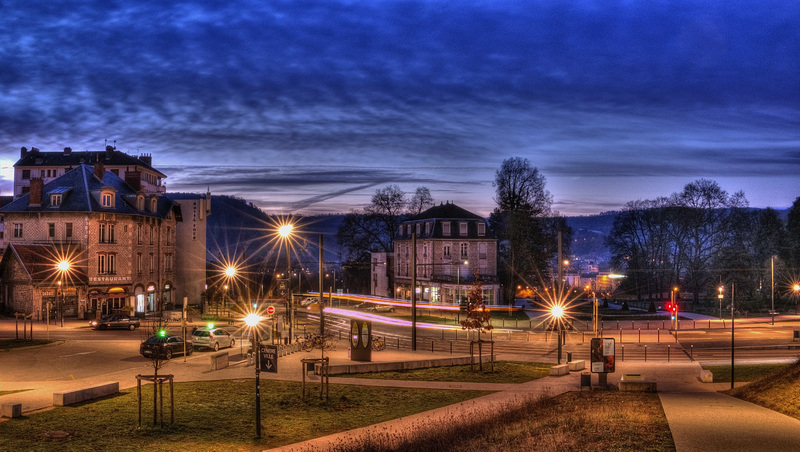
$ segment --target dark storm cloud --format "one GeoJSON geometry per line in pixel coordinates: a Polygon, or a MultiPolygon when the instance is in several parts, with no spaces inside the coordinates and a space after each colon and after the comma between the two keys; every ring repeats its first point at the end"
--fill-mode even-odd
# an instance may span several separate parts
{"type": "MultiPolygon", "coordinates": [[[[353,202],[364,202],[370,187],[399,181],[430,186],[438,196],[475,198],[475,188],[483,190],[481,210],[489,206],[493,171],[505,157],[526,156],[552,180],[601,175],[605,177],[715,175],[715,167],[726,174],[765,175],[779,169],[798,172],[800,81],[800,3],[779,0],[679,1],[421,1],[321,2],[304,0],[204,2],[131,1],[127,2],[5,2],[0,3],[0,147],[14,152],[22,146],[100,150],[105,139],[116,140],[123,151],[152,153],[174,191],[215,184],[216,190],[257,197],[266,205],[270,194],[295,197],[282,203],[301,205],[361,193],[353,202]]],[[[585,202],[563,193],[564,206],[585,202]]]]}

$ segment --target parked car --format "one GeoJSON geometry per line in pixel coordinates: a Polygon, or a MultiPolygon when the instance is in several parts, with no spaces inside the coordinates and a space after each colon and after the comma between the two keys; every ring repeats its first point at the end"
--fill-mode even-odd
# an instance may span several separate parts
{"type": "Polygon", "coordinates": [[[175,355],[180,355],[184,353],[184,343],[187,356],[192,354],[193,350],[193,345],[192,341],[188,341],[184,342],[182,338],[178,336],[170,335],[160,336],[156,335],[149,338],[140,344],[140,353],[143,357],[152,358],[157,356],[169,360],[175,355]]]}
{"type": "Polygon", "coordinates": [[[395,307],[390,305],[375,305],[370,308],[366,309],[369,311],[378,312],[388,312],[392,313],[395,312],[395,307]]]}
{"type": "Polygon", "coordinates": [[[203,327],[195,330],[192,334],[192,339],[195,347],[201,347],[210,348],[216,351],[223,347],[233,347],[235,344],[234,336],[222,328],[213,328],[203,327]]]}
{"type": "Polygon", "coordinates": [[[110,329],[128,329],[132,331],[140,326],[140,318],[122,314],[114,314],[103,317],[99,320],[90,321],[90,326],[95,329],[103,330],[110,329]]]}
{"type": "Polygon", "coordinates": [[[364,309],[369,310],[369,309],[372,305],[372,303],[364,302],[362,303],[360,303],[353,306],[354,309],[364,309]]]}

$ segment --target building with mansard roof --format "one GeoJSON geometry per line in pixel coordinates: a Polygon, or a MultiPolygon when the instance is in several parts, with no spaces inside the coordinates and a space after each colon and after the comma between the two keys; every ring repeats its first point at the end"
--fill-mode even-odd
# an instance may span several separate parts
{"type": "MultiPolygon", "coordinates": [[[[29,177],[24,193],[0,209],[4,225],[2,240],[5,249],[0,267],[0,306],[7,311],[28,313],[42,319],[48,305],[57,306],[60,315],[90,318],[115,311],[146,313],[179,304],[182,294],[195,292],[198,299],[189,302],[200,303],[199,296],[204,287],[205,267],[198,271],[193,266],[179,267],[177,259],[177,244],[187,238],[198,243],[186,248],[205,257],[205,218],[210,212],[210,195],[197,195],[190,200],[172,200],[159,189],[160,181],[143,176],[142,166],[128,165],[122,173],[106,170],[105,159],[99,158],[91,165],[79,162],[73,169],[58,167],[54,178],[29,177]],[[184,221],[183,205],[189,206],[191,221],[184,221]],[[69,270],[59,271],[58,262],[70,262],[69,270]],[[196,211],[190,212],[194,202],[196,211]]],[[[25,167],[27,155],[15,165],[20,176],[25,167]]],[[[156,171],[144,174],[162,174],[156,171]]]]}
{"type": "MultiPolygon", "coordinates": [[[[452,203],[446,203],[435,206],[400,224],[394,242],[393,264],[394,274],[394,297],[404,299],[411,298],[413,258],[416,258],[416,284],[417,300],[430,303],[457,304],[459,300],[466,298],[476,277],[480,277],[484,292],[484,304],[498,304],[502,303],[497,271],[497,240],[489,229],[485,219],[452,203]]],[[[381,286],[374,281],[372,286],[381,286]]]]}
{"type": "Polygon", "coordinates": [[[20,158],[14,165],[14,199],[26,194],[30,188],[30,179],[39,178],[48,183],[81,164],[93,166],[97,163],[102,163],[106,170],[124,179],[126,173],[137,174],[140,180],[137,184],[144,193],[165,193],[166,187],[162,182],[167,176],[152,167],[152,156],[144,154],[139,156],[133,156],[117,150],[112,146],[106,146],[105,152],[74,151],[69,147],[65,147],[63,152],[43,152],[34,147],[29,150],[23,146],[20,151],[20,158]]]}

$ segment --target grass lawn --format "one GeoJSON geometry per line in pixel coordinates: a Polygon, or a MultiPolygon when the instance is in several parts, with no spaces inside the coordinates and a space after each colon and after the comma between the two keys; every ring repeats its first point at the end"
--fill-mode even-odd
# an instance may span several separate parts
{"type": "MultiPolygon", "coordinates": [[[[409,444],[405,444],[397,450],[421,452],[477,452],[494,451],[507,452],[530,451],[674,451],[675,447],[667,421],[657,394],[609,391],[568,392],[551,399],[534,400],[518,409],[494,413],[486,419],[478,421],[465,419],[439,425],[429,433],[421,435],[409,444]]],[[[390,450],[383,446],[394,432],[388,431],[373,436],[359,444],[338,448],[336,452],[381,452],[390,450]]]]}
{"type": "Polygon", "coordinates": [[[469,365],[465,365],[394,371],[335,375],[338,377],[363,378],[393,380],[432,381],[468,382],[483,383],[520,383],[544,377],[549,375],[549,370],[552,364],[542,363],[501,361],[494,363],[494,372],[488,372],[491,366],[484,362],[484,372],[478,371],[477,364],[472,371],[469,365]]]}
{"type": "Polygon", "coordinates": [[[734,396],[796,418],[800,420],[800,363],[795,363],[784,366],[767,377],[759,379],[745,386],[733,389],[725,392],[734,396]]]}
{"type": "Polygon", "coordinates": [[[0,349],[9,349],[48,344],[55,341],[43,339],[24,340],[14,339],[0,339],[0,349]]]}
{"type": "MultiPolygon", "coordinates": [[[[774,373],[789,366],[791,364],[751,364],[747,365],[735,365],[735,380],[740,381],[751,382],[774,373]]],[[[731,382],[731,365],[722,365],[720,366],[706,366],[705,369],[711,371],[713,375],[713,382],[718,383],[731,382]]]]}
{"type": "MultiPolygon", "coordinates": [[[[179,383],[175,385],[175,425],[165,424],[164,428],[152,427],[152,385],[143,386],[142,428],[137,428],[137,399],[135,387],[119,395],[72,407],[57,407],[51,410],[0,423],[2,450],[48,451],[56,449],[83,450],[179,451],[262,450],[364,426],[448,405],[490,393],[483,391],[448,391],[331,385],[329,402],[313,399],[318,393],[318,385],[311,384],[312,395],[307,403],[301,400],[301,384],[296,382],[261,381],[261,399],[263,432],[261,440],[255,440],[255,389],[253,380],[179,383]],[[72,435],[67,443],[48,441],[44,435],[49,431],[65,431],[72,435]]],[[[165,421],[169,419],[168,390],[165,384],[165,421]]]]}

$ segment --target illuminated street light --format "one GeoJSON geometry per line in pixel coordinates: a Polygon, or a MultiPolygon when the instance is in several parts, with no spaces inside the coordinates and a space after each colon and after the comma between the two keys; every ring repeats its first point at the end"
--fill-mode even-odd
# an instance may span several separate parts
{"type": "Polygon", "coordinates": [[[286,299],[287,314],[289,326],[289,343],[292,343],[293,337],[294,310],[292,293],[291,292],[291,276],[290,253],[289,245],[291,236],[294,228],[291,222],[278,227],[278,233],[283,239],[283,244],[286,250],[286,266],[287,292],[286,299]]]}
{"type": "MultiPolygon", "coordinates": [[[[61,326],[63,327],[63,312],[64,298],[65,296],[63,283],[65,279],[65,274],[70,271],[71,265],[70,261],[66,259],[63,259],[57,262],[56,269],[59,274],[59,280],[57,284],[57,288],[61,290],[61,297],[60,301],[56,292],[56,299],[59,304],[59,314],[61,326]]],[[[48,333],[49,336],[49,330],[48,333]]]]}
{"type": "Polygon", "coordinates": [[[245,323],[251,330],[252,346],[252,350],[254,354],[255,370],[255,385],[256,407],[256,438],[261,438],[262,424],[261,426],[260,387],[260,354],[258,336],[258,327],[260,323],[264,318],[256,313],[249,313],[244,319],[245,323]]]}
{"type": "Polygon", "coordinates": [[[226,277],[231,278],[235,276],[236,274],[236,268],[231,266],[229,266],[225,269],[225,273],[226,277]]]}
{"type": "Polygon", "coordinates": [[[562,354],[562,337],[564,333],[563,324],[563,317],[565,313],[562,305],[556,304],[551,307],[551,315],[556,323],[558,327],[557,333],[558,349],[558,360],[557,364],[561,364],[562,354]]]}

